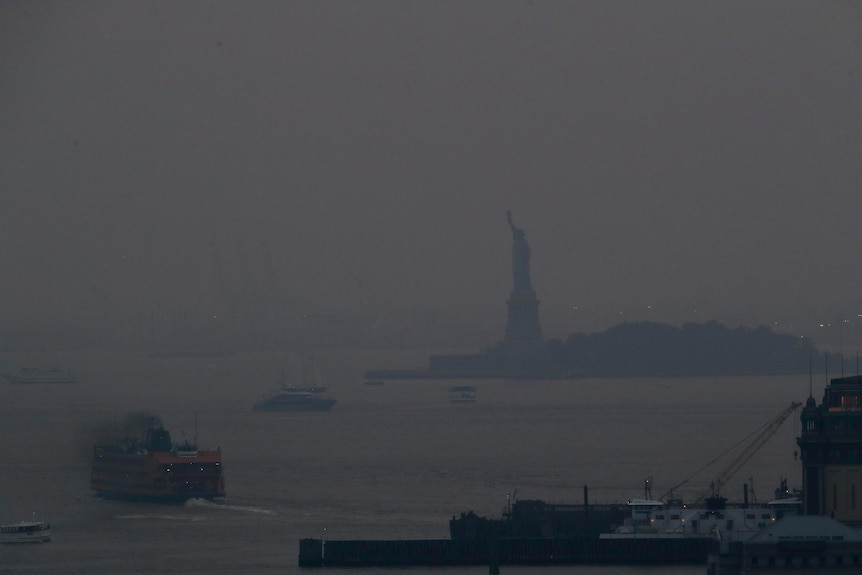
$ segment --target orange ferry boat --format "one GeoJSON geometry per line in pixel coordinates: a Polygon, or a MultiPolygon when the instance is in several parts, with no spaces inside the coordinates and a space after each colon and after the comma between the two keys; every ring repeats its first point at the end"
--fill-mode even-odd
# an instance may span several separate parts
{"type": "Polygon", "coordinates": [[[91,488],[103,497],[168,502],[180,502],[192,498],[214,499],[226,496],[220,450],[199,450],[196,444],[188,442],[173,444],[169,430],[151,427],[146,430],[141,440],[129,439],[120,443],[95,446],[91,474],[91,488]]]}

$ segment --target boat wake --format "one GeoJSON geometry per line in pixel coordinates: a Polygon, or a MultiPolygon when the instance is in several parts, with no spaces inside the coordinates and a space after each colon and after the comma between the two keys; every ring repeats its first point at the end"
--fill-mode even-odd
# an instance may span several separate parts
{"type": "Polygon", "coordinates": [[[115,519],[138,520],[156,520],[179,521],[184,521],[188,522],[205,520],[205,518],[186,515],[158,514],[123,514],[114,516],[115,519]]]}
{"type": "Polygon", "coordinates": [[[186,509],[187,513],[172,514],[160,513],[149,514],[143,513],[114,515],[114,519],[139,520],[155,520],[191,522],[208,520],[209,511],[218,512],[227,511],[251,514],[272,515],[277,514],[272,510],[258,507],[226,504],[203,499],[190,499],[183,504],[182,508],[186,509]]]}
{"type": "Polygon", "coordinates": [[[252,506],[246,506],[229,504],[202,499],[189,499],[184,505],[189,508],[197,508],[212,509],[248,513],[268,515],[276,515],[273,510],[252,506]]]}

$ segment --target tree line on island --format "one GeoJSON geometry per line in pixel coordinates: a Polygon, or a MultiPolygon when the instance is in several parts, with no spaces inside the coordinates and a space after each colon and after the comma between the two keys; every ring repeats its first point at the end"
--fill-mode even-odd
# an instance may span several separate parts
{"type": "MultiPolygon", "coordinates": [[[[560,377],[615,376],[709,376],[750,374],[755,375],[802,373],[812,369],[821,374],[827,368],[839,373],[843,359],[838,355],[818,351],[810,338],[777,333],[764,326],[753,328],[741,327],[729,328],[715,321],[703,323],[686,323],[680,327],[654,322],[622,323],[603,332],[570,334],[565,340],[555,339],[545,340],[538,354],[532,357],[533,370],[522,362],[521,367],[560,377]]],[[[504,348],[497,346],[485,352],[499,358],[507,354],[504,348]]]]}

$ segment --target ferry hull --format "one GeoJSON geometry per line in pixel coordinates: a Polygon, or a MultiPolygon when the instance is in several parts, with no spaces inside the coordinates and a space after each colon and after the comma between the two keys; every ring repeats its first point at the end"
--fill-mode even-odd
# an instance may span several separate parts
{"type": "Polygon", "coordinates": [[[221,467],[221,451],[200,451],[194,456],[186,457],[168,453],[153,452],[128,454],[111,447],[98,447],[95,449],[91,477],[91,487],[97,494],[106,498],[171,503],[179,503],[192,498],[213,499],[225,497],[225,485],[221,467]]]}

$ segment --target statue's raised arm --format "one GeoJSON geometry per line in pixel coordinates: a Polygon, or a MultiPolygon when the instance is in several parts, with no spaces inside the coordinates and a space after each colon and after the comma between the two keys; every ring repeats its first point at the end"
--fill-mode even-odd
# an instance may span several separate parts
{"type": "Polygon", "coordinates": [[[513,237],[516,233],[517,229],[513,222],[511,214],[511,210],[507,210],[506,214],[508,222],[513,233],[513,237]]]}

